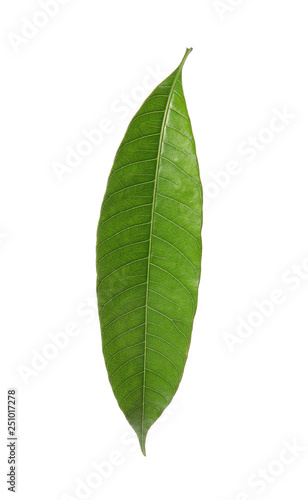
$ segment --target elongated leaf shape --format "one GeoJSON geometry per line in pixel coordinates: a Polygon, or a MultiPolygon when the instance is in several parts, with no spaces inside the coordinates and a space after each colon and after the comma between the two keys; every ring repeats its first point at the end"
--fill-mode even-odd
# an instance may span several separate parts
{"type": "Polygon", "coordinates": [[[202,192],[194,139],[182,87],[182,70],[185,60],[192,49],[188,49],[178,68],[151,93],[130,123],[114,160],[102,206],[97,235],[97,290],[104,356],[111,386],[120,407],[139,438],[141,449],[145,455],[145,444],[147,432],[173,398],[182,377],[190,343],[192,326],[196,309],[201,263],[202,192]]]}

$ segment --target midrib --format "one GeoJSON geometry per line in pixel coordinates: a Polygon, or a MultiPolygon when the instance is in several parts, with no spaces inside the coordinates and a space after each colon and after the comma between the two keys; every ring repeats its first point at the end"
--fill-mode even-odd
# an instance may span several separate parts
{"type": "Polygon", "coordinates": [[[142,391],[142,405],[141,428],[141,448],[144,455],[146,454],[145,449],[144,422],[145,406],[145,386],[146,364],[146,360],[148,325],[148,303],[149,293],[150,271],[151,259],[152,245],[153,227],[154,211],[157,189],[157,184],[161,154],[167,119],[170,108],[170,105],[174,89],[185,62],[192,49],[187,49],[185,54],[179,66],[175,75],[174,80],[170,89],[162,123],[156,165],[155,179],[153,191],[150,231],[148,260],[146,293],[145,316],[144,354],[144,373],[142,391]]]}

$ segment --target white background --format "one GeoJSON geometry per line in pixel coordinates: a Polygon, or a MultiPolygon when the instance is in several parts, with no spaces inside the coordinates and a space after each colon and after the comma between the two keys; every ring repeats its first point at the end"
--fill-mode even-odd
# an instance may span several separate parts
{"type": "Polygon", "coordinates": [[[0,195],[1,337],[0,498],[12,498],[6,488],[7,459],[6,436],[6,394],[9,386],[19,389],[18,499],[24,500],[121,499],[192,498],[218,500],[272,500],[307,499],[308,431],[307,377],[308,325],[307,298],[308,257],[307,216],[308,150],[307,5],[301,0],[222,0],[220,10],[213,0],[157,0],[153,3],[137,0],[112,2],[74,0],[63,2],[53,17],[42,18],[37,13],[42,10],[36,0],[1,1],[1,172],[0,195]],[[147,458],[142,455],[109,386],[101,349],[100,331],[95,308],[95,250],[96,228],[109,170],[128,123],[146,95],[178,65],[187,46],[195,48],[184,66],[183,83],[196,141],[205,196],[203,271],[191,349],[181,386],[173,402],[147,439],[147,458]],[[83,131],[95,129],[105,119],[111,120],[102,140],[79,165],[57,177],[54,162],[64,164],[68,146],[75,150],[85,138],[83,131]],[[74,336],[58,335],[66,344],[61,350],[50,347],[51,337],[73,326],[74,336]],[[95,465],[104,461],[104,476],[99,487],[93,487],[95,465]],[[22,38],[26,22],[33,19],[46,25],[22,38]],[[272,296],[282,303],[267,305],[267,317],[253,311],[272,296]],[[232,162],[238,175],[222,173],[215,185],[212,177],[232,162]],[[259,135],[257,147],[247,152],[247,141],[259,135]],[[301,450],[293,455],[285,450],[295,441],[301,450]],[[260,326],[242,327],[239,338],[237,331],[244,320],[260,326]],[[77,489],[81,482],[93,484],[85,492],[77,489]],[[38,367],[38,357],[44,353],[50,358],[38,367]],[[277,121],[277,112],[292,116],[277,121]]]}

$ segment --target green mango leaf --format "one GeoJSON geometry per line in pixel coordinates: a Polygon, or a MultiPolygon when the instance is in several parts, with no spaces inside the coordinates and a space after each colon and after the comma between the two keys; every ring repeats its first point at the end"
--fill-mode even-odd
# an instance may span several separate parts
{"type": "Polygon", "coordinates": [[[111,386],[120,407],[139,438],[141,449],[145,456],[145,442],[148,431],[171,401],[180,383],[188,353],[194,316],[196,311],[201,262],[202,192],[194,139],[182,87],[182,70],[185,60],[192,49],[187,49],[184,58],[178,68],[150,94],[130,123],[115,157],[102,206],[97,235],[97,290],[104,356],[111,386]]]}

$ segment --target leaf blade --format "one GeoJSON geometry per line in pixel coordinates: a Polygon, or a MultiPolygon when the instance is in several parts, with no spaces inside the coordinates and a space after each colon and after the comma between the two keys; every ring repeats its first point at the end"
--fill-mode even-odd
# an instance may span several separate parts
{"type": "Polygon", "coordinates": [[[189,348],[192,325],[197,303],[197,293],[200,277],[202,209],[202,191],[194,140],[183,91],[181,77],[183,65],[191,49],[187,49],[184,58],[178,68],[153,91],[132,120],[117,152],[104,199],[98,228],[97,249],[97,289],[104,355],[110,382],[120,407],[138,435],[142,451],[145,455],[145,443],[147,432],[171,400],[178,387],[184,368],[189,348]]]}

